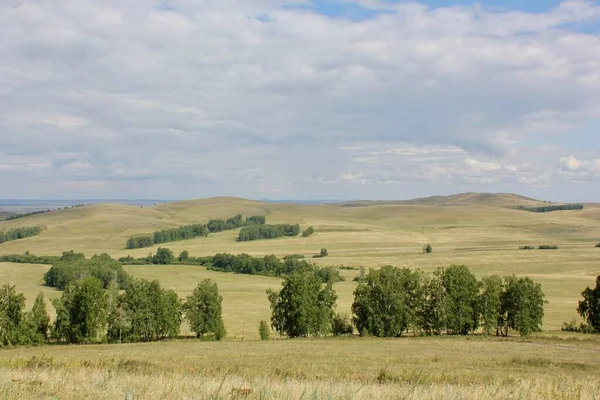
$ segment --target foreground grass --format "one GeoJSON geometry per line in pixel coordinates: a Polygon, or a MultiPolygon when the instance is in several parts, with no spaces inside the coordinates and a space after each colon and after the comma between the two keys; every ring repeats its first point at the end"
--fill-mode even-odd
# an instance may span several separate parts
{"type": "Polygon", "coordinates": [[[215,343],[190,340],[144,344],[72,346],[9,349],[0,351],[0,398],[41,398],[150,399],[173,398],[202,399],[206,398],[225,399],[240,398],[273,399],[339,398],[348,399],[413,399],[516,398],[597,399],[600,395],[600,341],[594,337],[588,340],[535,339],[531,340],[472,337],[468,338],[409,338],[386,340],[362,338],[307,340],[244,341],[215,343]]]}

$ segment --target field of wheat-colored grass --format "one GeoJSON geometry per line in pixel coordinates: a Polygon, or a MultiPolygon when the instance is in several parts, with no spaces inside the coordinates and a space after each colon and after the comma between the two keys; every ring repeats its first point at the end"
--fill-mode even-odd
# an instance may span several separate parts
{"type": "MultiPolygon", "coordinates": [[[[467,204],[475,194],[436,204],[359,204],[362,206],[272,204],[228,198],[179,202],[144,208],[120,205],[97,205],[73,208],[0,223],[0,229],[39,225],[45,227],[41,236],[0,244],[0,254],[29,252],[40,255],[56,255],[70,249],[90,255],[106,252],[113,256],[144,256],[158,247],[126,251],[124,245],[128,237],[218,217],[266,215],[268,223],[298,223],[316,228],[314,236],[237,243],[237,231],[222,232],[203,238],[163,244],[177,253],[186,249],[194,256],[204,256],[222,252],[267,255],[305,254],[309,258],[325,246],[330,256],[312,261],[324,265],[376,268],[386,264],[421,269],[429,273],[439,266],[464,263],[479,277],[491,274],[526,275],[542,284],[546,297],[544,332],[532,339],[446,338],[403,338],[398,340],[352,339],[275,340],[258,342],[258,321],[270,319],[265,289],[280,287],[280,278],[220,273],[196,266],[125,266],[134,277],[159,280],[164,287],[174,289],[183,300],[202,278],[215,280],[223,297],[223,315],[228,334],[226,343],[208,343],[189,340],[147,344],[23,348],[0,351],[0,398],[227,398],[298,399],[311,398],[384,399],[457,398],[600,398],[600,342],[595,336],[568,335],[559,331],[563,323],[574,318],[581,291],[600,275],[600,249],[593,246],[600,241],[600,209],[592,205],[583,210],[537,214],[501,207],[525,199],[477,197],[481,204],[467,204]],[[521,245],[558,244],[559,250],[518,250],[521,245]],[[433,246],[433,254],[425,255],[420,251],[427,242],[433,246]]],[[[13,284],[26,295],[30,307],[37,293],[43,291],[47,300],[61,296],[59,291],[42,286],[43,274],[50,267],[41,265],[0,263],[0,282],[13,284]]],[[[347,281],[334,284],[338,294],[337,311],[349,314],[358,270],[339,270],[347,281]]],[[[181,334],[190,333],[184,323],[181,334]]]]}

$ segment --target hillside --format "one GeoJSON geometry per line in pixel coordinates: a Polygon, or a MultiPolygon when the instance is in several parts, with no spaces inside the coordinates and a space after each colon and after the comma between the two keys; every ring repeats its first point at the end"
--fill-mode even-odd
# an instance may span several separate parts
{"type": "Polygon", "coordinates": [[[1,221],[6,218],[12,216],[16,215],[16,213],[7,211],[4,211],[0,210],[0,221],[1,221]]]}
{"type": "Polygon", "coordinates": [[[547,204],[543,201],[515,194],[501,193],[463,193],[445,196],[436,196],[406,200],[390,201],[359,201],[347,202],[342,205],[348,207],[352,207],[378,205],[424,205],[447,206],[464,206],[471,205],[482,206],[505,207],[516,206],[520,205],[527,206],[537,206],[547,204]]]}

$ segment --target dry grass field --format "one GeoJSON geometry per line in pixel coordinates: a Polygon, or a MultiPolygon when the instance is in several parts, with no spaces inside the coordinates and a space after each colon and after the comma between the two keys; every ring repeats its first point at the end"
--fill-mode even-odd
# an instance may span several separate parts
{"type": "MultiPolygon", "coordinates": [[[[356,203],[345,205],[285,205],[226,198],[179,202],[144,208],[112,204],[79,207],[0,223],[0,229],[39,225],[45,228],[41,236],[0,244],[0,254],[29,252],[40,255],[55,255],[70,249],[90,255],[106,252],[114,256],[144,256],[157,248],[128,251],[123,246],[130,236],[236,214],[267,216],[267,223],[300,223],[303,227],[314,226],[316,233],[308,238],[285,238],[252,242],[236,242],[237,231],[224,232],[204,238],[165,244],[176,253],[186,249],[194,256],[212,255],[219,252],[282,255],[297,253],[310,257],[326,246],[331,256],[315,261],[323,265],[347,265],[375,268],[388,264],[432,271],[439,266],[465,263],[476,275],[505,274],[526,275],[541,283],[548,301],[543,333],[528,341],[517,339],[456,338],[381,340],[372,339],[273,341],[258,342],[257,322],[270,316],[265,289],[279,287],[280,279],[215,272],[196,266],[130,266],[125,268],[134,276],[158,280],[185,298],[202,278],[210,278],[217,282],[223,298],[224,319],[229,339],[224,343],[206,343],[189,340],[150,344],[26,348],[0,351],[0,398],[324,398],[600,398],[600,342],[593,336],[561,334],[561,324],[574,318],[581,291],[600,275],[600,249],[593,246],[600,241],[600,208],[591,205],[580,211],[562,211],[540,214],[511,209],[506,206],[541,204],[518,196],[469,194],[416,202],[356,203]],[[559,250],[517,250],[520,245],[558,244],[559,250]],[[420,254],[423,244],[431,243],[434,254],[420,254]]],[[[41,285],[46,266],[0,263],[0,282],[15,284],[31,303],[40,290],[52,299],[61,293],[41,285]]],[[[338,295],[338,311],[349,313],[357,271],[341,270],[347,281],[335,284],[338,295]]]]}

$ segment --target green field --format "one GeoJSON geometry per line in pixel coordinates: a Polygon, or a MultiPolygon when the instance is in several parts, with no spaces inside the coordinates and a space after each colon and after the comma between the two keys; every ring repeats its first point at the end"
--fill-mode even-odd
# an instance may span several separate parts
{"type": "MultiPolygon", "coordinates": [[[[161,245],[177,253],[186,249],[194,256],[206,256],[222,252],[267,255],[305,254],[308,258],[324,247],[329,250],[329,257],[315,260],[318,264],[376,268],[388,264],[432,271],[439,266],[466,264],[478,277],[493,274],[525,275],[542,284],[547,300],[544,332],[529,341],[474,338],[401,339],[397,340],[353,339],[275,340],[265,343],[258,342],[258,321],[269,319],[269,304],[264,290],[279,287],[280,279],[209,271],[199,266],[125,266],[133,276],[159,280],[164,287],[173,289],[184,299],[202,279],[209,278],[218,283],[223,299],[223,317],[229,335],[226,343],[204,343],[188,340],[140,345],[58,346],[0,351],[0,392],[3,398],[70,398],[94,397],[123,398],[129,390],[138,398],[204,398],[216,393],[222,379],[223,385],[216,398],[240,398],[234,388],[252,388],[251,398],[327,398],[328,391],[341,398],[486,398],[495,395],[500,398],[599,398],[600,343],[595,336],[562,334],[560,326],[575,317],[581,291],[600,275],[600,249],[593,246],[600,241],[600,208],[591,204],[583,210],[533,213],[507,208],[514,205],[539,205],[534,201],[508,195],[486,196],[473,194],[411,203],[358,203],[351,206],[329,205],[281,205],[227,198],[180,202],[142,208],[122,205],[99,205],[78,207],[0,223],[1,230],[22,226],[43,226],[41,236],[0,244],[0,254],[31,252],[37,255],[58,255],[69,249],[89,255],[106,252],[115,258],[129,254],[139,258],[158,248],[125,250],[128,237],[219,217],[267,215],[267,223],[298,223],[316,228],[313,236],[245,242],[236,242],[237,230],[214,234],[207,237],[161,245]],[[559,245],[559,250],[518,250],[519,245],[559,245]],[[177,386],[167,382],[153,389],[144,381],[169,378],[182,382],[177,386]],[[31,365],[31,357],[52,357],[48,369],[31,365]],[[427,242],[433,246],[433,254],[423,255],[421,249],[427,242]],[[61,388],[47,382],[66,378],[67,385],[61,388]],[[376,379],[383,369],[389,376],[383,384],[376,379]],[[206,378],[196,383],[195,374],[206,378]],[[580,390],[582,395],[567,396],[580,390]]],[[[60,296],[60,292],[42,286],[43,275],[49,266],[0,263],[0,282],[15,284],[31,304],[38,292],[43,291],[48,299],[60,296]]],[[[335,284],[339,312],[350,313],[357,270],[340,270],[346,281],[335,284]]]]}

